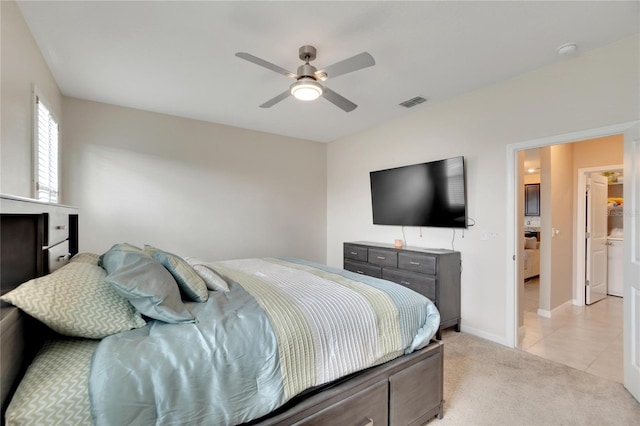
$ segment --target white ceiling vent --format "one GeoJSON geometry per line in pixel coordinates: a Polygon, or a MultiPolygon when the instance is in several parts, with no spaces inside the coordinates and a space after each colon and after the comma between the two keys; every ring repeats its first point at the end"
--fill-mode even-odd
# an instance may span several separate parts
{"type": "Polygon", "coordinates": [[[410,108],[425,102],[427,99],[423,97],[419,96],[413,98],[406,101],[400,103],[399,105],[404,107],[406,108],[410,108]]]}

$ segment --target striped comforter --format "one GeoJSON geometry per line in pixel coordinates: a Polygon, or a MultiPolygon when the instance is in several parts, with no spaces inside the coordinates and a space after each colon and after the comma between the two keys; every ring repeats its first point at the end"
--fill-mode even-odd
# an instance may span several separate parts
{"type": "Polygon", "coordinates": [[[224,261],[210,264],[230,283],[231,292],[212,292],[208,302],[187,304],[197,321],[193,324],[168,324],[151,321],[147,327],[112,336],[103,340],[95,353],[90,381],[92,412],[97,424],[173,424],[232,425],[258,418],[277,408],[305,389],[327,383],[346,375],[387,361],[425,346],[436,332],[440,317],[434,305],[425,297],[396,284],[296,259],[265,258],[224,261]]]}

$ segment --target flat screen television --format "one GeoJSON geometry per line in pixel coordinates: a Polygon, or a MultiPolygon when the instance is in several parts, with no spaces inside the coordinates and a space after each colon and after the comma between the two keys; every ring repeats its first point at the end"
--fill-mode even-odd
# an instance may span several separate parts
{"type": "Polygon", "coordinates": [[[467,228],[466,182],[464,156],[370,172],[370,177],[373,219],[373,224],[430,227],[467,228]]]}

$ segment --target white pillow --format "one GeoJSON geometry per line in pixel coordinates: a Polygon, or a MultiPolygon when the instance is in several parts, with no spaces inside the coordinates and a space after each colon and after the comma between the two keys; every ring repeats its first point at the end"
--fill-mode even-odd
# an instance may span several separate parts
{"type": "Polygon", "coordinates": [[[229,287],[227,283],[215,270],[211,263],[198,258],[191,257],[185,259],[204,280],[208,289],[214,291],[222,291],[226,292],[229,291],[229,287]]]}

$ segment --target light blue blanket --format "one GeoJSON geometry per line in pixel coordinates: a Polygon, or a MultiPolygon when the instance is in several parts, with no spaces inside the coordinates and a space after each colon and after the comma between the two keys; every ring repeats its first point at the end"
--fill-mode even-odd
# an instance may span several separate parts
{"type": "Polygon", "coordinates": [[[196,319],[195,323],[169,324],[151,320],[146,327],[111,336],[103,340],[94,354],[89,385],[93,417],[97,425],[234,425],[258,418],[274,410],[305,389],[323,384],[350,373],[376,365],[425,346],[437,330],[440,317],[434,305],[425,297],[393,283],[295,259],[245,259],[233,261],[218,262],[212,265],[230,282],[230,292],[211,292],[208,302],[186,304],[196,319]]]}

